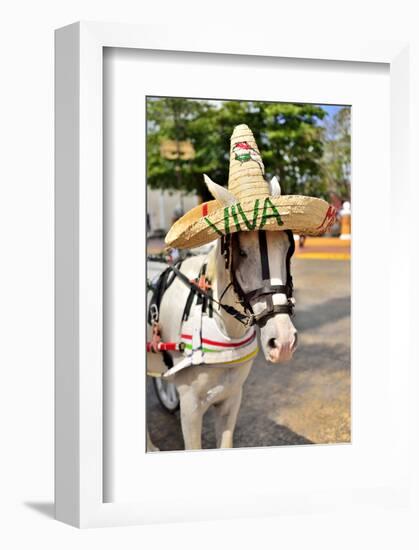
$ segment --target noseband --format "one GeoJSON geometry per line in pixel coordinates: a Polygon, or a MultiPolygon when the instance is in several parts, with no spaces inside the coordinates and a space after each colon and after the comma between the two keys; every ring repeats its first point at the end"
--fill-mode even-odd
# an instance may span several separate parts
{"type": "Polygon", "coordinates": [[[283,231],[287,234],[290,244],[287,252],[286,261],[286,267],[287,277],[285,285],[272,285],[271,283],[266,232],[262,230],[258,232],[263,287],[248,292],[244,292],[235,274],[235,257],[237,257],[239,248],[239,238],[237,233],[232,234],[222,237],[221,252],[224,256],[226,269],[230,272],[230,284],[233,288],[245,310],[251,314],[253,323],[260,327],[264,326],[269,318],[279,313],[291,315],[293,314],[294,303],[292,298],[293,294],[293,283],[290,268],[290,261],[295,249],[294,237],[291,230],[283,231]],[[266,301],[266,307],[260,314],[255,314],[252,307],[251,302],[261,297],[266,301]],[[287,298],[287,304],[274,304],[272,296],[276,294],[284,294],[287,298]]]}

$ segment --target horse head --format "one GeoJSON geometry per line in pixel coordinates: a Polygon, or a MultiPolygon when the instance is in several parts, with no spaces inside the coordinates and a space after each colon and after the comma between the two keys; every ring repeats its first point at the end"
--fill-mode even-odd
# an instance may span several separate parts
{"type": "Polygon", "coordinates": [[[292,280],[290,272],[290,259],[294,250],[294,242],[292,233],[284,231],[262,231],[239,232],[235,235],[231,248],[231,274],[236,292],[245,308],[251,311],[257,324],[260,328],[260,335],[262,348],[267,361],[275,363],[285,362],[291,359],[297,347],[297,331],[290,318],[294,303],[292,296],[292,280]]]}

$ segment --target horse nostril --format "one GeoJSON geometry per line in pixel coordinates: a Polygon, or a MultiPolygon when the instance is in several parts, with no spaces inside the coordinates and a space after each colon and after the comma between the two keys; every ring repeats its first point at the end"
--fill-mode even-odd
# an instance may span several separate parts
{"type": "Polygon", "coordinates": [[[292,347],[294,350],[297,346],[298,340],[298,334],[299,333],[295,332],[294,337],[294,341],[292,347]]]}
{"type": "Polygon", "coordinates": [[[276,345],[275,340],[276,339],[272,338],[268,340],[268,346],[271,348],[276,348],[276,345]]]}

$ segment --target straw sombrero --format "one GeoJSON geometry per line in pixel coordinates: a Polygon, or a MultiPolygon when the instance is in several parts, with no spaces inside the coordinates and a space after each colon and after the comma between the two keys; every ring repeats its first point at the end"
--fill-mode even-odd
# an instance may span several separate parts
{"type": "Polygon", "coordinates": [[[264,167],[259,150],[251,130],[247,125],[243,124],[235,127],[231,139],[228,190],[212,181],[204,174],[205,181],[209,190],[216,199],[201,204],[191,210],[173,224],[166,237],[165,241],[168,246],[179,248],[192,248],[206,244],[221,236],[238,231],[267,230],[275,231],[287,230],[306,235],[322,235],[335,220],[336,210],[324,200],[312,197],[296,195],[281,196],[279,181],[274,177],[269,184],[264,177],[264,167]]]}

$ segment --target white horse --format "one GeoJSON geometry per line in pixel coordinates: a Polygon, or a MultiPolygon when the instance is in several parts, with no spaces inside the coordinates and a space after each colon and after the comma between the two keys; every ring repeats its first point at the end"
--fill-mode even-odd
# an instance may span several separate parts
{"type": "MultiPolygon", "coordinates": [[[[239,302],[237,288],[250,297],[248,301],[255,316],[260,319],[260,342],[266,361],[276,363],[286,362],[291,359],[297,344],[297,332],[288,314],[290,299],[283,287],[289,283],[289,262],[291,242],[287,233],[283,231],[264,231],[264,245],[262,250],[259,231],[237,232],[232,250],[232,269],[227,270],[220,240],[207,257],[201,255],[183,261],[181,271],[190,279],[196,278],[203,263],[207,261],[207,277],[211,281],[214,298],[244,314],[245,310],[239,302]],[[252,295],[255,290],[269,287],[269,293],[257,292],[252,295]],[[232,276],[236,282],[236,288],[230,285],[232,276]],[[270,277],[266,281],[266,269],[270,277]]],[[[216,439],[218,448],[233,447],[233,436],[241,402],[243,385],[248,376],[253,363],[253,359],[236,366],[201,365],[188,367],[171,376],[179,394],[182,432],[186,449],[201,449],[201,441],[203,417],[210,407],[214,407],[216,439]]],[[[163,341],[179,341],[183,311],[190,289],[177,277],[164,294],[160,307],[159,324],[163,341]]],[[[241,338],[249,329],[214,302],[214,313],[219,330],[229,338],[241,338]]],[[[149,354],[153,361],[161,361],[160,354],[149,354]]],[[[155,450],[148,436],[148,450],[155,450]]],[[[181,354],[175,355],[175,362],[181,359],[181,354]]]]}

